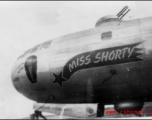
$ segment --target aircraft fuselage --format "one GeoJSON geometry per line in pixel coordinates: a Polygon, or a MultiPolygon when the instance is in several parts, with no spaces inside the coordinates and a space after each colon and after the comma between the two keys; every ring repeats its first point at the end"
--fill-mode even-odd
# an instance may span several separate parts
{"type": "Polygon", "coordinates": [[[12,71],[12,78],[13,84],[18,91],[25,96],[30,99],[39,102],[44,103],[48,100],[49,103],[89,103],[98,102],[106,104],[113,104],[116,102],[126,100],[133,100],[152,101],[152,46],[152,17],[147,18],[139,19],[134,20],[118,22],[112,24],[102,25],[98,27],[91,29],[59,37],[49,41],[45,42],[34,47],[30,49],[23,54],[19,58],[16,62],[14,67],[12,71]]]}

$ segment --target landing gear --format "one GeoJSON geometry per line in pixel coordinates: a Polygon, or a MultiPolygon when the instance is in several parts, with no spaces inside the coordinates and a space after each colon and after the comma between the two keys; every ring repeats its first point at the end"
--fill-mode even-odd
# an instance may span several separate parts
{"type": "Polygon", "coordinates": [[[97,117],[103,117],[104,115],[104,104],[99,103],[97,109],[97,117]]]}
{"type": "Polygon", "coordinates": [[[30,116],[32,120],[38,120],[39,118],[40,117],[44,119],[44,120],[48,120],[43,116],[41,111],[37,111],[36,109],[35,113],[30,116]]]}

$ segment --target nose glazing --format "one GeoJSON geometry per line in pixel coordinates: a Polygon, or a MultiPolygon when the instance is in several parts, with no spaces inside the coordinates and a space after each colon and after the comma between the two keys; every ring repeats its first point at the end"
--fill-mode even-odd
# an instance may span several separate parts
{"type": "Polygon", "coordinates": [[[19,75],[18,77],[16,66],[14,64],[14,66],[11,73],[11,77],[13,85],[18,92],[19,92],[19,75]]]}

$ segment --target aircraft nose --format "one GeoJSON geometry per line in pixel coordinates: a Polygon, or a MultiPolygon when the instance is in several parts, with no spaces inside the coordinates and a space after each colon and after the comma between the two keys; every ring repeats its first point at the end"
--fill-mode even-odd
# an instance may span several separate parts
{"type": "Polygon", "coordinates": [[[19,81],[18,77],[16,73],[16,69],[15,71],[14,67],[11,74],[12,82],[19,81]]]}
{"type": "Polygon", "coordinates": [[[11,73],[11,77],[13,85],[16,89],[18,92],[19,90],[19,86],[18,88],[19,84],[19,77],[17,73],[17,69],[15,65],[14,65],[11,73]]]}

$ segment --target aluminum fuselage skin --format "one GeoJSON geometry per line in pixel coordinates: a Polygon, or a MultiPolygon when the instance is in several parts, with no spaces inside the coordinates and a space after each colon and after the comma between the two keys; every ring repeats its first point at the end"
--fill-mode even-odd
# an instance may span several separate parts
{"type": "Polygon", "coordinates": [[[34,52],[27,52],[27,54],[23,54],[16,62],[13,68],[12,73],[12,81],[14,86],[17,90],[26,97],[32,100],[39,102],[44,103],[48,100],[49,103],[91,103],[95,102],[107,104],[112,104],[119,101],[128,100],[133,100],[152,101],[152,16],[147,18],[139,19],[128,21],[117,22],[105,24],[95,28],[63,36],[50,40],[51,43],[49,47],[45,48],[42,48],[42,44],[39,44],[37,48],[34,52]],[[32,83],[29,79],[26,72],[25,67],[25,63],[30,56],[36,56],[36,81],[32,83]],[[110,31],[112,34],[111,38],[105,39],[102,40],[101,34],[110,31]],[[61,79],[64,77],[63,81],[61,79]]]}

